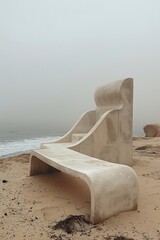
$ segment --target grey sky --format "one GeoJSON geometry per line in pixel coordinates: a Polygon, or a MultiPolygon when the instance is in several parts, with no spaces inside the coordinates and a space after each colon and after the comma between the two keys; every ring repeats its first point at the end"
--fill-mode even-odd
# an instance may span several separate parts
{"type": "Polygon", "coordinates": [[[15,130],[52,130],[56,132],[60,132],[67,131],[80,116],[85,111],[94,108],[94,103],[93,94],[96,87],[103,84],[128,77],[134,77],[134,134],[143,134],[143,126],[148,123],[155,122],[160,122],[160,93],[160,13],[160,0],[58,0],[0,0],[0,131],[15,130]]]}

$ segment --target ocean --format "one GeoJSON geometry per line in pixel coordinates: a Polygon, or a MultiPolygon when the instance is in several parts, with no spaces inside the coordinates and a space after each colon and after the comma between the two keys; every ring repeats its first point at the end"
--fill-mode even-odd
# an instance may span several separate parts
{"type": "Polygon", "coordinates": [[[39,134],[31,134],[19,132],[18,133],[14,132],[6,133],[0,134],[0,158],[5,158],[11,156],[15,156],[23,153],[27,153],[34,149],[38,149],[40,147],[41,143],[45,143],[56,140],[60,136],[64,135],[62,134],[56,134],[49,132],[39,134]]]}

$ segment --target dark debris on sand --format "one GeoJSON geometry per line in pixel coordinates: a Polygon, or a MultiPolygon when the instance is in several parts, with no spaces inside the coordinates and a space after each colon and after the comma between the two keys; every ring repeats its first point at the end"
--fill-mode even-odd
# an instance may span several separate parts
{"type": "MultiPolygon", "coordinates": [[[[70,234],[72,234],[72,235],[77,232],[81,233],[79,234],[81,235],[85,235],[90,236],[92,227],[93,228],[95,228],[95,225],[93,226],[86,217],[85,215],[69,215],[68,217],[63,220],[58,221],[55,225],[55,223],[51,223],[53,224],[48,227],[51,228],[50,237],[51,239],[58,240],[69,240],[70,238],[70,234]],[[61,234],[57,234],[55,230],[62,230],[61,234]]],[[[106,240],[135,240],[132,238],[130,238],[125,235],[127,234],[122,234],[118,235],[113,235],[103,236],[103,239],[106,240]]]]}
{"type": "Polygon", "coordinates": [[[89,225],[90,223],[88,219],[87,219],[85,215],[69,215],[67,218],[56,223],[55,227],[54,225],[53,228],[54,230],[58,229],[62,229],[63,230],[67,233],[82,232],[86,230],[88,224],[89,225]]]}
{"type": "Polygon", "coordinates": [[[85,235],[90,236],[90,234],[92,226],[89,221],[85,215],[69,215],[68,217],[63,220],[58,221],[55,225],[55,222],[53,225],[53,223],[48,227],[51,229],[50,234],[49,233],[51,239],[60,240],[68,240],[71,238],[66,234],[72,234],[72,235],[78,232],[81,234],[79,235],[85,235]],[[57,230],[62,230],[61,234],[57,234],[59,233],[55,231],[57,230]]]}
{"type": "Polygon", "coordinates": [[[123,234],[118,236],[117,235],[109,236],[104,238],[104,240],[135,240],[133,238],[129,238],[123,234]]]}

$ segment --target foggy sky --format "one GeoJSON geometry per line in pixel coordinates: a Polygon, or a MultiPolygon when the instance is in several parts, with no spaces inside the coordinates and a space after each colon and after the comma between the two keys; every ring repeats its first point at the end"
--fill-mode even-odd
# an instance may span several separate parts
{"type": "Polygon", "coordinates": [[[66,132],[85,111],[95,108],[93,96],[96,87],[110,82],[128,77],[134,78],[134,134],[137,135],[143,134],[143,126],[148,123],[160,122],[160,18],[160,0],[59,0],[0,0],[0,132],[18,130],[35,131],[52,130],[56,132],[66,132]]]}

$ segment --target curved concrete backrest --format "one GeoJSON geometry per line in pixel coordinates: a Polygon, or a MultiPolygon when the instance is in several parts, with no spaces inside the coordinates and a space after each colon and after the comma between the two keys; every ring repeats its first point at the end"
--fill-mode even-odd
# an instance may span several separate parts
{"type": "Polygon", "coordinates": [[[111,162],[119,163],[128,165],[132,165],[132,137],[133,99],[133,79],[129,78],[124,80],[118,81],[112,84],[107,85],[97,89],[95,93],[95,99],[97,107],[96,112],[96,117],[97,121],[88,133],[79,141],[70,147],[69,148],[78,152],[80,152],[90,156],[111,162]]]}
{"type": "Polygon", "coordinates": [[[132,113],[133,97],[133,79],[131,78],[126,78],[128,79],[116,81],[112,83],[99,87],[95,92],[94,99],[95,97],[95,102],[97,107],[96,110],[96,114],[98,120],[103,114],[104,113],[109,110],[120,109],[124,107],[130,112],[131,111],[132,113]]]}
{"type": "Polygon", "coordinates": [[[132,165],[132,138],[133,98],[133,78],[127,78],[98,88],[95,93],[96,110],[85,113],[69,132],[63,137],[53,143],[47,144],[42,145],[43,148],[48,148],[52,147],[52,144],[59,143],[69,143],[68,148],[81,153],[97,158],[111,162],[119,163],[123,164],[132,165]]]}
{"type": "Polygon", "coordinates": [[[96,116],[97,120],[104,114],[109,111],[111,111],[115,110],[119,111],[119,120],[118,118],[119,124],[118,122],[119,133],[121,137],[124,141],[132,140],[132,129],[133,121],[132,123],[133,115],[133,79],[131,78],[127,78],[127,79],[114,82],[115,83],[108,84],[97,89],[95,93],[95,100],[97,108],[96,109],[96,116]]]}

